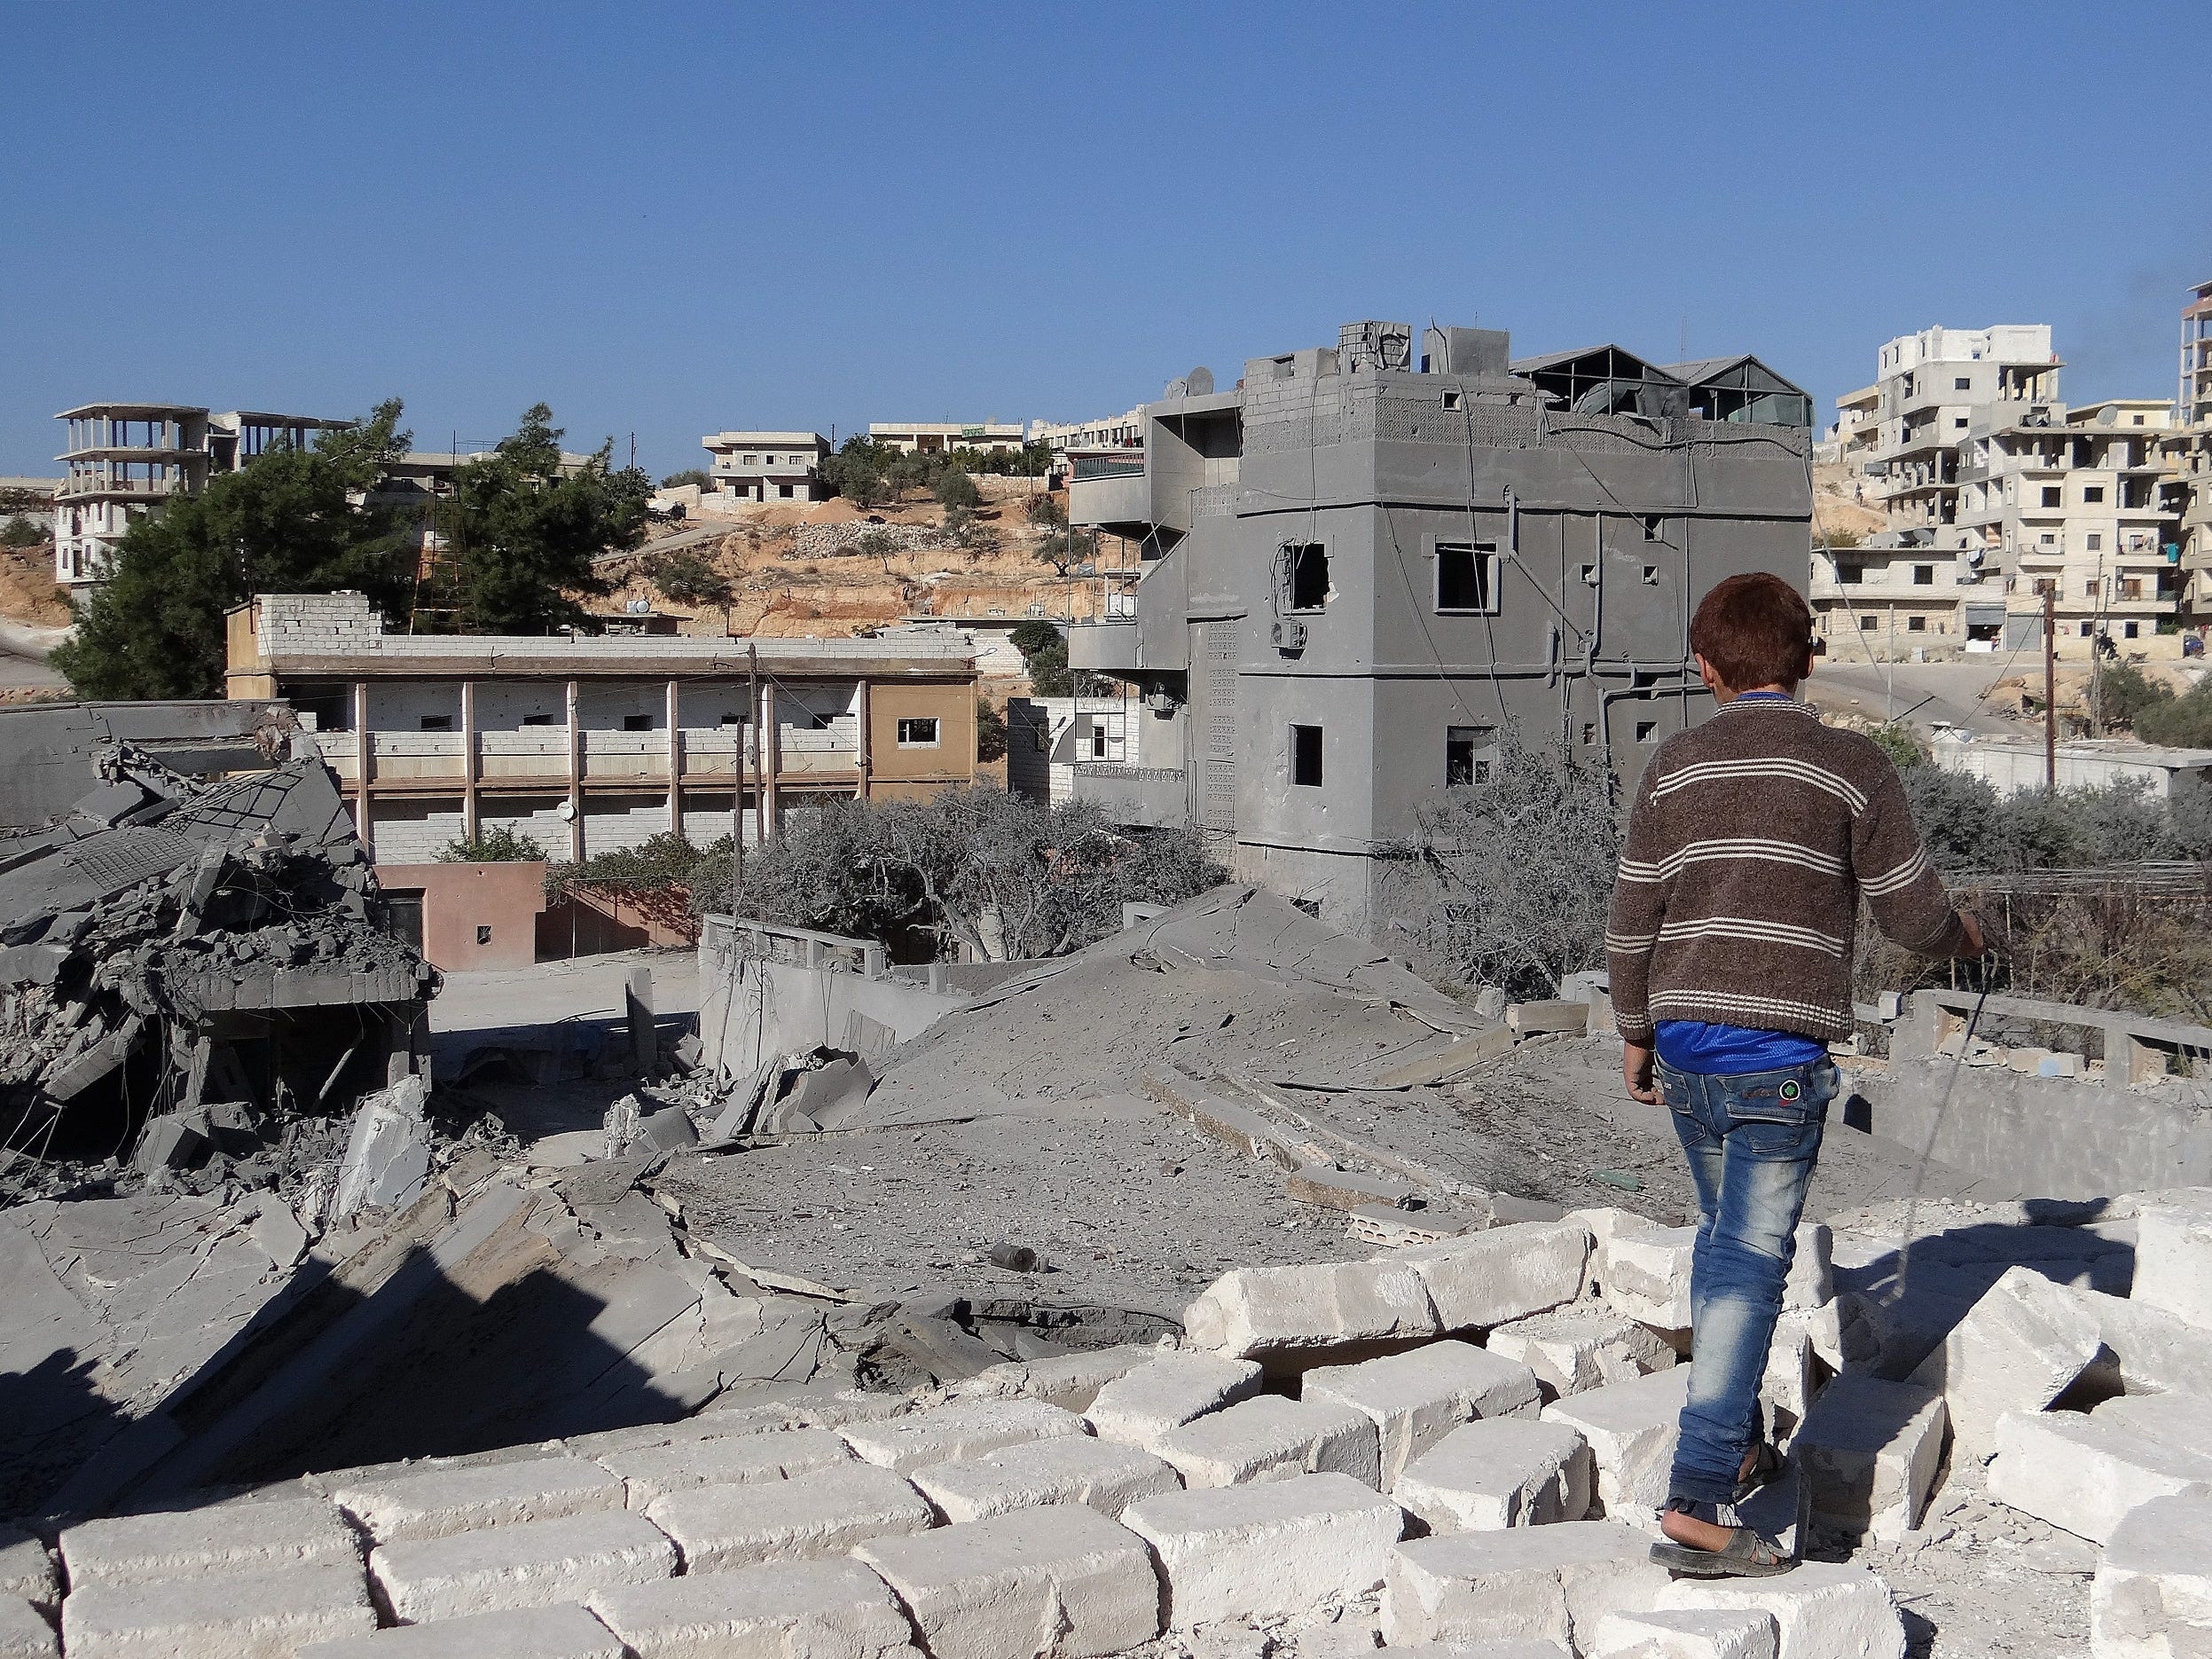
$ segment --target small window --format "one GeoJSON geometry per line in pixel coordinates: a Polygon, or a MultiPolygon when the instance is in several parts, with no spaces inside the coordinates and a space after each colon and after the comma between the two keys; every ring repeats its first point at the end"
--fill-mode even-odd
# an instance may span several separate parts
{"type": "Polygon", "coordinates": [[[2126,622],[2123,626],[2123,633],[2125,638],[2131,640],[2139,638],[2139,624],[2136,621],[2131,620],[2126,622]]]}
{"type": "Polygon", "coordinates": [[[2091,552],[2101,551],[2102,543],[2101,532],[2090,532],[2086,539],[2086,550],[2091,552]]]}
{"type": "Polygon", "coordinates": [[[1592,563],[1585,563],[1581,566],[1581,579],[1585,586],[1594,588],[1598,586],[1598,576],[1596,564],[1592,563]]]}
{"type": "Polygon", "coordinates": [[[1659,578],[1659,569],[1657,565],[1646,564],[1642,567],[1641,579],[1645,586],[1657,586],[1659,578]]]}
{"type": "Polygon", "coordinates": [[[1496,609],[1496,555],[1493,545],[1472,543],[1439,543],[1436,546],[1436,578],[1435,608],[1439,613],[1492,614],[1496,609]]]}
{"type": "Polygon", "coordinates": [[[1953,429],[1963,430],[1968,428],[1969,422],[1968,417],[1957,416],[1953,419],[1953,429]]]}
{"type": "Polygon", "coordinates": [[[549,727],[555,724],[554,717],[547,713],[533,713],[523,716],[521,724],[525,727],[549,727]]]}
{"type": "Polygon", "coordinates": [[[1463,399],[1462,391],[1455,390],[1444,390],[1441,395],[1441,407],[1447,411],[1457,411],[1462,408],[1463,399]]]}
{"type": "Polygon", "coordinates": [[[1918,564],[1913,567],[1913,586],[1934,586],[1935,570],[1934,565],[1918,564]]]}
{"type": "Polygon", "coordinates": [[[420,729],[424,732],[451,732],[454,728],[454,718],[451,715],[423,715],[420,720],[420,729]]]}
{"type": "Polygon", "coordinates": [[[1035,751],[1041,754],[1048,752],[1050,746],[1049,732],[1047,727],[1040,721],[1031,726],[1035,751]]]}
{"type": "Polygon", "coordinates": [[[2041,505],[2045,507],[2057,507],[2062,506],[2062,486],[2043,486],[2041,490],[2041,505]]]}
{"type": "Polygon", "coordinates": [[[1303,787],[1319,787],[1322,782],[1322,728],[1319,726],[1293,724],[1290,728],[1290,782],[1294,785],[1303,787]]]}
{"type": "Polygon", "coordinates": [[[2078,625],[2079,637],[2089,638],[2092,636],[2093,625],[2090,621],[2083,621],[2078,625]]]}
{"type": "Polygon", "coordinates": [[[1635,741],[1640,744],[1648,743],[1655,740],[1659,724],[1653,720],[1638,720],[1635,726],[1635,741]]]}
{"type": "Polygon", "coordinates": [[[1447,728],[1446,782],[1447,787],[1483,784],[1492,782],[1494,751],[1494,733],[1491,727],[1454,727],[1447,728]]]}
{"type": "Polygon", "coordinates": [[[2057,538],[2055,532],[2042,532],[2038,539],[2038,545],[2044,547],[2054,547],[2057,543],[2057,538]]]}
{"type": "Polygon", "coordinates": [[[1324,609],[1330,592],[1329,562],[1325,547],[1317,543],[1287,545],[1284,552],[1288,565],[1289,608],[1291,611],[1317,612],[1324,609]]]}
{"type": "Polygon", "coordinates": [[[1870,632],[1876,631],[1878,627],[1878,618],[1872,616],[1863,616],[1859,618],[1859,626],[1862,632],[1870,632]]]}
{"type": "Polygon", "coordinates": [[[487,945],[491,941],[492,929],[489,924],[478,924],[475,929],[475,938],[477,945],[487,945]]]}
{"type": "Polygon", "coordinates": [[[653,717],[649,714],[629,714],[623,717],[623,730],[626,732],[647,732],[653,729],[653,717]]]}
{"type": "Polygon", "coordinates": [[[1965,376],[1955,377],[1954,383],[1954,389],[1957,390],[1967,390],[1971,389],[1971,378],[1965,376]]]}
{"type": "Polygon", "coordinates": [[[901,717],[897,724],[897,743],[901,748],[937,748],[939,744],[939,721],[937,717],[901,717]]]}
{"type": "Polygon", "coordinates": [[[2146,417],[2140,413],[2132,416],[2132,425],[2142,426],[2146,424],[2146,417]]]}
{"type": "Polygon", "coordinates": [[[1921,615],[1911,615],[1907,619],[1907,632],[1926,632],[1927,618],[1921,615]]]}
{"type": "Polygon", "coordinates": [[[1642,521],[1643,539],[1648,541],[1659,541],[1662,538],[1663,518],[1657,516],[1644,516],[1642,521]]]}
{"type": "Polygon", "coordinates": [[[2083,596],[2087,599],[2094,600],[2099,597],[2099,581],[2092,578],[2083,583],[2083,596]]]}
{"type": "Polygon", "coordinates": [[[1838,568],[1838,582],[1842,585],[1863,585],[1865,579],[1864,566],[1855,563],[1839,563],[1838,568]]]}
{"type": "Polygon", "coordinates": [[[2104,502],[2106,492],[2103,486],[2084,486],[2083,492],[2083,499],[2085,504],[2100,504],[2104,502]]]}
{"type": "Polygon", "coordinates": [[[1596,743],[1597,730],[1596,724],[1592,722],[1584,722],[1581,727],[1581,742],[1585,746],[1591,746],[1596,743]]]}
{"type": "Polygon", "coordinates": [[[794,492],[794,486],[788,484],[781,484],[777,487],[780,499],[791,499],[794,492]]]}

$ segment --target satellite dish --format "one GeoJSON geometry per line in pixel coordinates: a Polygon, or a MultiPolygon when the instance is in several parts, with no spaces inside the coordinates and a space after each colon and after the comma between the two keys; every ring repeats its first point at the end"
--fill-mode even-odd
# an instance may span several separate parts
{"type": "Polygon", "coordinates": [[[1215,389],[1214,379],[1210,369],[1204,366],[1194,367],[1185,378],[1189,396],[1210,396],[1215,389]]]}

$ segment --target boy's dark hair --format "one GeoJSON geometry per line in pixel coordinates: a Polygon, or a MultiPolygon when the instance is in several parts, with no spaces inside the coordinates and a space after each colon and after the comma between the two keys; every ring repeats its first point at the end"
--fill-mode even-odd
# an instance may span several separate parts
{"type": "Polygon", "coordinates": [[[1803,678],[1808,653],[1813,649],[1812,618],[1806,599],[1785,580],[1769,572],[1752,572],[1728,577],[1710,590],[1699,604],[1689,628],[1691,650],[1704,657],[1730,690],[1741,690],[1773,685],[1794,687],[1803,678]]]}

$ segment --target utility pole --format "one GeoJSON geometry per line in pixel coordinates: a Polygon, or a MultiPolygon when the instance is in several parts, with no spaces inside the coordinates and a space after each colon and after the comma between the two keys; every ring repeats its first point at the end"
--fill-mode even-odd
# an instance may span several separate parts
{"type": "Polygon", "coordinates": [[[2057,716],[2055,693],[2055,610],[2056,582],[2055,578],[2045,584],[2043,595],[2043,625],[2045,711],[2045,764],[2047,790],[2055,794],[2056,778],[2057,716]]]}
{"type": "Polygon", "coordinates": [[[766,724],[762,715],[757,644],[749,644],[749,704],[753,729],[756,776],[756,839],[765,845],[768,836],[766,787],[766,724]]]}

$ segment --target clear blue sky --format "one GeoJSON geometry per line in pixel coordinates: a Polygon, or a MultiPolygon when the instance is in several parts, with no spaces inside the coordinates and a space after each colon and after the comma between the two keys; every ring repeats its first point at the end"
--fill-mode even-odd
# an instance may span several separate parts
{"type": "Polygon", "coordinates": [[[1662,358],[1753,350],[1813,391],[1824,422],[1836,393],[1868,381],[1879,342],[1923,326],[2048,321],[2057,328],[2067,397],[2173,394],[2180,288],[2212,275],[2212,183],[2200,120],[2212,12],[2206,4],[1650,4],[895,6],[885,4],[54,4],[17,0],[0,14],[12,68],[1,107],[0,473],[56,473],[57,409],[105,397],[351,414],[396,393],[422,444],[498,436],[531,401],[547,400],[576,444],[612,433],[656,474],[701,463],[701,433],[748,425],[850,430],[872,419],[1068,419],[1118,413],[1201,362],[1228,384],[1245,358],[1333,341],[1337,323],[1362,316],[1507,326],[1520,353],[1612,340],[1662,358]]]}

